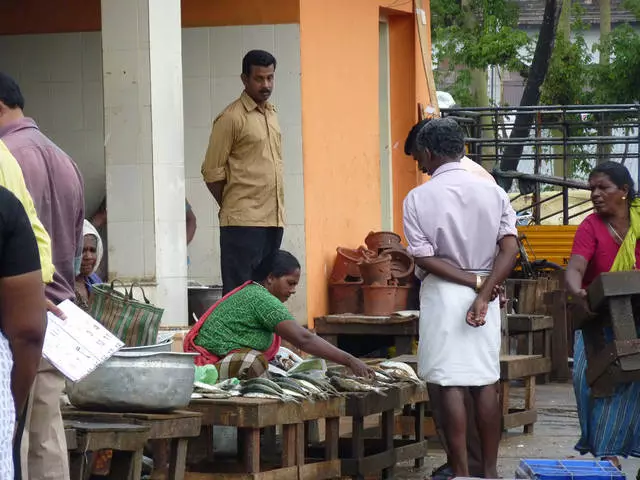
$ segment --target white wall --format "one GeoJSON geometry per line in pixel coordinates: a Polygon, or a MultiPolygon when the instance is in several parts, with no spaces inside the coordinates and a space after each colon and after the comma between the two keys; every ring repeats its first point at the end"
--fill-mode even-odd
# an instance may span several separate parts
{"type": "MultiPolygon", "coordinates": [[[[200,168],[206,149],[212,121],[223,108],[238,97],[243,89],[240,79],[242,57],[249,49],[258,48],[273,52],[277,59],[276,85],[272,99],[278,110],[282,130],[285,182],[286,227],[283,248],[291,250],[305,266],[304,205],[301,116],[299,24],[198,28],[183,29],[183,54],[186,193],[198,220],[198,230],[189,250],[191,262],[189,269],[190,279],[207,284],[221,284],[219,237],[217,208],[200,175],[200,168]]],[[[74,158],[85,178],[88,215],[96,209],[105,193],[104,130],[101,36],[99,32],[11,36],[0,36],[0,70],[14,76],[20,84],[26,99],[26,114],[35,118],[41,129],[74,158]]],[[[288,305],[297,319],[306,324],[306,274],[305,269],[298,292],[288,305]]]]}
{"type": "Polygon", "coordinates": [[[104,133],[101,38],[99,32],[45,35],[0,36],[0,70],[14,77],[19,83],[25,97],[25,113],[35,119],[41,129],[66,151],[76,162],[84,175],[87,201],[87,213],[92,214],[104,196],[105,188],[104,133]]]}

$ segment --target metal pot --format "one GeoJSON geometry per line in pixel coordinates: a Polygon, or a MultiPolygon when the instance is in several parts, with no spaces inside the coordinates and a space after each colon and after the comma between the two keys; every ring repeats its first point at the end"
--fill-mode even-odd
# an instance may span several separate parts
{"type": "Polygon", "coordinates": [[[152,353],[171,352],[172,350],[173,338],[168,338],[162,342],[151,345],[132,347],[124,347],[120,349],[120,353],[152,353]]]}
{"type": "Polygon", "coordinates": [[[198,354],[169,352],[148,353],[132,352],[118,352],[78,383],[67,382],[67,394],[72,405],[80,409],[120,412],[163,412],[186,407],[189,403],[193,388],[195,372],[194,358],[198,354]]]}

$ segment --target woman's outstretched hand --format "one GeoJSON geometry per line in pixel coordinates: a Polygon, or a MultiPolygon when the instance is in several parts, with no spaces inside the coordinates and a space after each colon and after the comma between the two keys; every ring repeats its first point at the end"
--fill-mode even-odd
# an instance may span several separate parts
{"type": "Polygon", "coordinates": [[[374,371],[367,365],[356,357],[351,357],[348,366],[357,377],[372,378],[374,375],[374,371]]]}

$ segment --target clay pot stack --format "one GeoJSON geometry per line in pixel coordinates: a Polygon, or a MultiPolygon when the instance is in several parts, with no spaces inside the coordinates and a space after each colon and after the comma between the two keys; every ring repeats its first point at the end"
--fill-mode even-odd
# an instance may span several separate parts
{"type": "Polygon", "coordinates": [[[337,248],[337,256],[330,279],[329,288],[330,313],[334,314],[347,313],[383,316],[407,308],[410,285],[414,271],[413,259],[402,246],[400,237],[392,232],[370,232],[365,239],[366,248],[362,246],[355,250],[341,247],[337,248]]]}

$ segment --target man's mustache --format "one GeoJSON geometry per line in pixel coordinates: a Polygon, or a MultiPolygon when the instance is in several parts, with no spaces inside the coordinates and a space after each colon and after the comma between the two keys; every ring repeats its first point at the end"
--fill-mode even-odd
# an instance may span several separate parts
{"type": "Polygon", "coordinates": [[[271,90],[267,89],[263,89],[259,91],[261,92],[259,93],[266,94],[270,94],[271,92],[271,90]]]}

